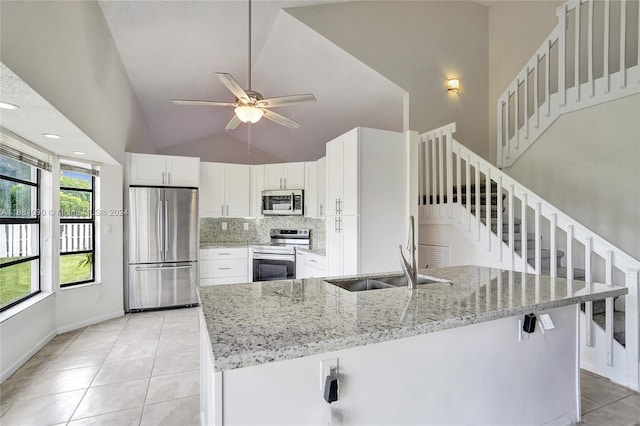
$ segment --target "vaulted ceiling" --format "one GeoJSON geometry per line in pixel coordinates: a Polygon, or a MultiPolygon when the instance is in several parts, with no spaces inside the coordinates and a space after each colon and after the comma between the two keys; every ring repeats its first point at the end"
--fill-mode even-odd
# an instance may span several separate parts
{"type": "MultiPolygon", "coordinates": [[[[238,140],[247,143],[247,125],[242,124],[235,130],[224,130],[233,113],[232,107],[179,106],[172,104],[171,99],[196,99],[234,102],[234,97],[215,76],[215,72],[230,72],[246,89],[248,82],[248,1],[119,1],[101,0],[100,5],[157,148],[161,150],[226,132],[238,140]]],[[[265,119],[252,126],[251,133],[253,146],[282,161],[314,160],[324,155],[325,143],[356,125],[402,131],[404,90],[327,40],[287,13],[286,8],[320,4],[324,1],[257,1],[253,3],[252,24],[252,89],[260,92],[266,98],[299,93],[314,93],[318,102],[281,107],[275,111],[300,123],[300,129],[289,129],[265,119]]]]}

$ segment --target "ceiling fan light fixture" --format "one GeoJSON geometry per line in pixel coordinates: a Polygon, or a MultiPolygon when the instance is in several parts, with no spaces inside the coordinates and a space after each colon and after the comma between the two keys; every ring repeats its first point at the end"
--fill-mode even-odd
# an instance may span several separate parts
{"type": "Polygon", "coordinates": [[[254,106],[248,105],[243,106],[239,106],[235,108],[235,113],[238,118],[241,121],[245,123],[250,123],[252,124],[258,122],[265,112],[260,108],[254,106]]]}

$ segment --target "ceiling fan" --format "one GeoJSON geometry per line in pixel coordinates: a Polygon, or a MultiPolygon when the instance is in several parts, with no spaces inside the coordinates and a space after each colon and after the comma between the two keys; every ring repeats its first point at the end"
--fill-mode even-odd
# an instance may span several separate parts
{"type": "Polygon", "coordinates": [[[248,90],[244,89],[230,73],[216,72],[216,74],[223,84],[232,92],[235,97],[235,102],[228,102],[197,100],[180,100],[174,99],[173,103],[179,105],[214,106],[230,106],[235,107],[235,113],[224,129],[235,129],[241,122],[251,124],[258,122],[263,116],[268,119],[289,128],[299,128],[300,124],[280,114],[274,112],[267,108],[286,106],[316,100],[314,94],[303,94],[284,96],[264,99],[261,93],[252,90],[251,81],[251,0],[249,0],[249,30],[248,90]]]}

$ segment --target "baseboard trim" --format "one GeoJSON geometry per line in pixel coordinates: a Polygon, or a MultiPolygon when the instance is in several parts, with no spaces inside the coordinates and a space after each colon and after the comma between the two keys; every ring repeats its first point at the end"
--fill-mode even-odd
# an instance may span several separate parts
{"type": "Polygon", "coordinates": [[[55,337],[59,333],[55,330],[54,330],[46,336],[37,343],[26,353],[4,371],[0,375],[0,384],[4,382],[33,356],[55,337]]]}
{"type": "Polygon", "coordinates": [[[99,323],[100,322],[120,317],[124,315],[124,310],[119,310],[97,317],[95,317],[85,320],[74,323],[57,328],[57,333],[60,334],[75,330],[80,328],[99,323]]]}

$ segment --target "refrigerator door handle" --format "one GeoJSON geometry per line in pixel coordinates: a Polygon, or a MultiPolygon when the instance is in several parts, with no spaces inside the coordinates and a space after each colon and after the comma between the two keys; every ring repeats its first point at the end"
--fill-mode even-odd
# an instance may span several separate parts
{"type": "Polygon", "coordinates": [[[168,206],[169,202],[168,201],[164,201],[164,209],[163,213],[164,221],[164,239],[163,237],[164,252],[167,253],[168,251],[167,242],[169,233],[168,228],[168,206]]]}
{"type": "Polygon", "coordinates": [[[169,270],[186,269],[190,269],[194,266],[190,265],[184,265],[180,266],[176,266],[156,267],[136,267],[135,270],[138,271],[162,270],[169,270]]]}

